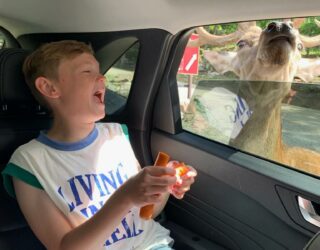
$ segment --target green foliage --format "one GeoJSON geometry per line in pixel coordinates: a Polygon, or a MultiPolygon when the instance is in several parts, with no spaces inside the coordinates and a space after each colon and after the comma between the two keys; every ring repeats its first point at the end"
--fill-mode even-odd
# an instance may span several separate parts
{"type": "Polygon", "coordinates": [[[204,28],[209,32],[212,34],[219,35],[229,34],[235,32],[237,29],[237,23],[231,23],[229,24],[220,24],[205,26],[204,28]]]}
{"type": "MultiPolygon", "coordinates": [[[[308,17],[304,22],[299,29],[300,33],[307,36],[314,36],[320,34],[320,28],[316,25],[314,21],[315,17],[308,17]]],[[[317,20],[320,20],[320,18],[316,16],[317,20]]]]}

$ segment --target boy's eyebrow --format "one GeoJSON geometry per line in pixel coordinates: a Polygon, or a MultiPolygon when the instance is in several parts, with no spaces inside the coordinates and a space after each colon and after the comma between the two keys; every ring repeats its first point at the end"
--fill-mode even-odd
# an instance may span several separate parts
{"type": "Polygon", "coordinates": [[[88,66],[97,65],[97,67],[101,67],[100,66],[99,62],[95,62],[87,61],[85,62],[83,62],[79,65],[82,66],[88,66]]]}

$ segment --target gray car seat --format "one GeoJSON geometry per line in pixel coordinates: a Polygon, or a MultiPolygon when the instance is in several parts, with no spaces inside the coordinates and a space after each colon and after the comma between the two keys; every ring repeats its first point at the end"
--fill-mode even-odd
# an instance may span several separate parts
{"type": "MultiPolygon", "coordinates": [[[[22,64],[28,52],[20,48],[7,48],[0,50],[0,130],[0,171],[2,171],[14,150],[20,145],[25,143],[38,135],[39,130],[47,128],[50,123],[50,117],[45,113],[32,96],[24,80],[22,72],[22,64]]],[[[28,226],[17,204],[16,200],[8,195],[4,189],[2,181],[2,177],[0,177],[0,250],[9,250],[32,249],[36,250],[44,248],[34,235],[28,226]]]]}

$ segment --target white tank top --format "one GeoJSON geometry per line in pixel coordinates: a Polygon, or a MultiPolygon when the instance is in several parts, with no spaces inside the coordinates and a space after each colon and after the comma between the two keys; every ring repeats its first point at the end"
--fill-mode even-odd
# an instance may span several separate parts
{"type": "MultiPolygon", "coordinates": [[[[129,142],[120,124],[110,123],[98,123],[90,134],[81,141],[74,143],[63,143],[51,140],[43,132],[37,138],[19,147],[12,156],[9,163],[3,172],[5,185],[9,193],[14,195],[12,185],[11,176],[18,178],[37,188],[44,189],[57,206],[64,214],[73,226],[78,226],[95,214],[112,194],[120,186],[129,178],[138,173],[140,167],[129,142]]],[[[113,250],[149,249],[154,245],[162,243],[167,244],[173,240],[169,236],[169,231],[153,220],[143,221],[139,216],[139,208],[133,207],[131,209],[101,248],[113,250]]]]}

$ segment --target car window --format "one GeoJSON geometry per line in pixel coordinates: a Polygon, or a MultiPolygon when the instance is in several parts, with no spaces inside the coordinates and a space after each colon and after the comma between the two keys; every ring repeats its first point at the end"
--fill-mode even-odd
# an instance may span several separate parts
{"type": "Polygon", "coordinates": [[[131,86],[135,71],[139,50],[139,43],[137,42],[127,50],[114,64],[108,71],[104,74],[106,78],[106,85],[107,89],[105,101],[106,102],[106,110],[107,114],[113,114],[122,110],[126,103],[127,99],[129,95],[131,86]]]}
{"type": "Polygon", "coordinates": [[[210,25],[196,28],[190,37],[181,62],[177,76],[182,122],[183,129],[206,138],[231,146],[245,152],[316,175],[320,175],[318,168],[320,161],[320,106],[319,102],[320,92],[320,20],[319,16],[318,17],[299,18],[255,21],[236,23],[210,25]]]}

